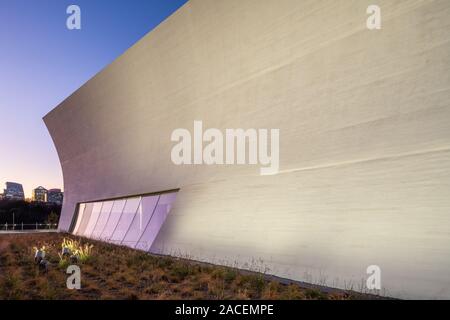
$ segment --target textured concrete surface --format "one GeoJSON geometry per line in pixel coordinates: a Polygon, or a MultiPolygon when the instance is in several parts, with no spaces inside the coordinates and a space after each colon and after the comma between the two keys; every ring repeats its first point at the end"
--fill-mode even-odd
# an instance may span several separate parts
{"type": "Polygon", "coordinates": [[[278,276],[343,288],[362,286],[368,265],[381,266],[383,294],[404,298],[450,298],[450,90],[450,2],[446,0],[377,0],[382,10],[382,31],[369,31],[366,27],[366,9],[372,0],[194,0],[189,2],[46,116],[45,120],[57,148],[64,173],[65,197],[60,229],[68,230],[77,203],[180,188],[177,200],[152,248],[153,252],[188,256],[203,261],[263,269],[278,276]],[[280,174],[273,176],[259,176],[259,166],[174,166],[170,160],[171,132],[177,128],[192,128],[193,120],[202,120],[206,128],[280,128],[280,174]]]}

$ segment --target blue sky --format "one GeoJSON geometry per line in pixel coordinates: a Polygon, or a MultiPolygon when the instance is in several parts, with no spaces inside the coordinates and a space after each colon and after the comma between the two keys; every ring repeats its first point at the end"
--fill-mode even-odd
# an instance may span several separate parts
{"type": "Polygon", "coordinates": [[[6,181],[20,182],[24,185],[26,196],[31,196],[31,190],[41,184],[46,188],[63,187],[61,170],[56,151],[43,121],[42,117],[72,93],[175,11],[187,1],[182,0],[25,0],[0,0],[0,121],[1,139],[0,168],[0,193],[6,181]],[[67,15],[66,10],[70,4],[77,4],[81,9],[82,30],[68,30],[66,26],[67,15]]]}

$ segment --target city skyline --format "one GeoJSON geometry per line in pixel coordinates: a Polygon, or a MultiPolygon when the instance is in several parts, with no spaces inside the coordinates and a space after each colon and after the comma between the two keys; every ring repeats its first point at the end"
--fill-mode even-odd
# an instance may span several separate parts
{"type": "Polygon", "coordinates": [[[53,187],[47,188],[41,185],[33,188],[32,191],[31,197],[27,197],[24,193],[23,189],[23,185],[19,182],[11,181],[7,181],[3,184],[5,188],[0,188],[0,200],[19,200],[30,201],[53,202],[60,202],[62,205],[62,196],[64,193],[62,189],[53,187]],[[38,194],[42,192],[41,196],[38,194]],[[16,198],[12,199],[12,196],[16,198]],[[44,196],[44,198],[41,197],[44,196]]]}
{"type": "Polygon", "coordinates": [[[110,1],[102,0],[94,1],[80,0],[75,2],[50,0],[42,1],[37,5],[28,0],[9,0],[0,2],[0,42],[5,44],[0,52],[0,86],[2,90],[0,97],[0,126],[2,133],[4,151],[0,160],[0,184],[9,181],[22,183],[26,198],[31,198],[33,189],[40,185],[44,185],[64,190],[63,179],[57,153],[42,119],[48,112],[58,105],[93,76],[110,63],[187,1],[177,0],[165,2],[155,0],[135,1],[131,4],[126,1],[110,1]],[[82,30],[68,30],[66,26],[67,6],[75,4],[81,8],[82,30]]]}

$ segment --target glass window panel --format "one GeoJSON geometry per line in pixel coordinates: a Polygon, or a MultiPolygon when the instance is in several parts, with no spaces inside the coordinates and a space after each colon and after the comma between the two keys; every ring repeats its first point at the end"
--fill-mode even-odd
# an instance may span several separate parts
{"type": "Polygon", "coordinates": [[[139,207],[141,198],[140,197],[134,198],[127,199],[125,207],[115,230],[109,242],[117,243],[121,243],[130,226],[133,219],[137,213],[138,207],[139,207]]]}
{"type": "Polygon", "coordinates": [[[89,222],[93,207],[93,203],[90,203],[86,204],[82,219],[79,227],[76,234],[82,236],[84,236],[85,231],[87,226],[89,222]]]}
{"type": "Polygon", "coordinates": [[[110,239],[116,227],[124,208],[126,201],[127,200],[115,200],[111,212],[106,225],[100,237],[100,239],[107,241],[110,239]]]}
{"type": "Polygon", "coordinates": [[[108,202],[104,202],[97,222],[93,232],[92,233],[91,238],[98,239],[102,233],[105,227],[109,217],[112,208],[114,203],[114,201],[106,201],[108,202]]]}
{"type": "Polygon", "coordinates": [[[73,231],[73,234],[77,234],[77,232],[79,228],[80,224],[82,220],[83,215],[85,207],[85,203],[79,205],[78,213],[77,218],[77,219],[75,227],[73,231]]]}
{"type": "Polygon", "coordinates": [[[176,193],[170,193],[161,195],[155,210],[150,221],[147,226],[146,229],[142,235],[136,248],[142,250],[149,251],[161,228],[167,217],[167,216],[171,209],[172,205],[176,198],[176,193]]]}
{"type": "Polygon", "coordinates": [[[160,195],[130,198],[119,200],[91,203],[84,203],[79,205],[77,220],[72,234],[89,237],[113,243],[126,245],[133,248],[147,251],[151,251],[151,247],[166,219],[176,198],[176,193],[169,193],[160,195]]]}
{"type": "Polygon", "coordinates": [[[90,219],[88,223],[84,232],[84,236],[90,238],[93,231],[98,220],[101,210],[103,203],[101,202],[95,202],[93,208],[90,218],[90,219]]]}
{"type": "Polygon", "coordinates": [[[137,242],[143,233],[153,213],[159,198],[159,196],[148,196],[142,198],[141,204],[138,209],[138,211],[134,218],[128,231],[122,243],[122,244],[133,248],[136,246],[137,242]]]}

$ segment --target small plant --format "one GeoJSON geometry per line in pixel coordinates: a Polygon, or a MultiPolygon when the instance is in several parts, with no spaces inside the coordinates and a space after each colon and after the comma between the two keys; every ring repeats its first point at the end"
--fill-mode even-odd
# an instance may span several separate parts
{"type": "Polygon", "coordinates": [[[170,272],[174,279],[180,281],[184,280],[191,272],[188,264],[186,263],[180,262],[178,262],[172,265],[171,272],[170,272]]]}
{"type": "Polygon", "coordinates": [[[80,245],[75,255],[76,255],[81,263],[87,262],[91,257],[92,253],[93,245],[84,244],[86,245],[82,246],[80,245]]]}
{"type": "Polygon", "coordinates": [[[88,261],[91,258],[92,254],[93,245],[86,244],[83,246],[80,242],[76,240],[68,239],[64,238],[61,246],[62,250],[59,255],[60,261],[59,266],[64,267],[68,265],[68,260],[71,263],[75,263],[79,262],[83,263],[88,261]]]}
{"type": "Polygon", "coordinates": [[[249,292],[253,292],[259,296],[262,292],[265,286],[265,281],[264,277],[260,274],[248,274],[244,275],[241,275],[241,276],[238,282],[245,288],[249,289],[251,291],[249,292]]]}
{"type": "Polygon", "coordinates": [[[69,256],[76,250],[78,246],[78,242],[74,240],[64,238],[62,243],[61,246],[62,249],[61,254],[64,256],[69,256]]]}
{"type": "Polygon", "coordinates": [[[305,294],[305,290],[302,290],[299,286],[294,284],[289,284],[283,291],[280,296],[281,299],[286,300],[299,300],[306,299],[306,298],[310,299],[310,297],[306,297],[305,294]]]}
{"type": "Polygon", "coordinates": [[[305,291],[305,295],[307,299],[320,300],[326,300],[327,298],[328,297],[319,290],[317,289],[306,289],[305,291]]]}
{"type": "Polygon", "coordinates": [[[67,269],[67,268],[69,265],[69,259],[68,261],[67,257],[60,253],[58,253],[58,255],[60,259],[58,265],[61,269],[67,269]]]}
{"type": "Polygon", "coordinates": [[[217,267],[216,269],[212,271],[212,277],[215,279],[221,279],[225,280],[226,283],[230,283],[234,281],[236,279],[237,275],[237,274],[236,270],[229,268],[223,268],[217,267]]]}

